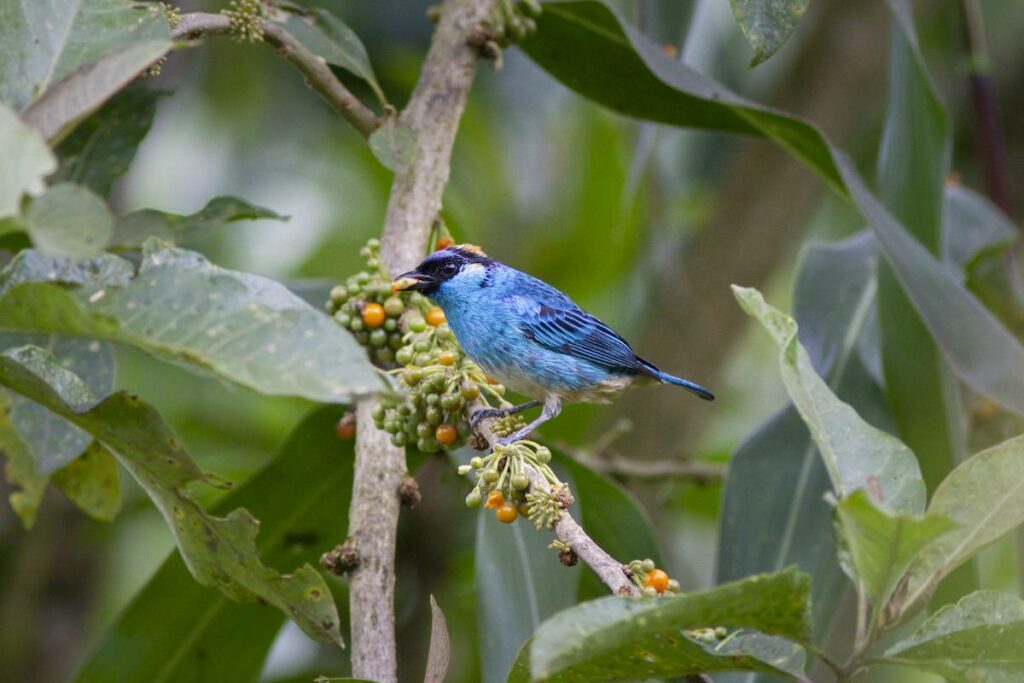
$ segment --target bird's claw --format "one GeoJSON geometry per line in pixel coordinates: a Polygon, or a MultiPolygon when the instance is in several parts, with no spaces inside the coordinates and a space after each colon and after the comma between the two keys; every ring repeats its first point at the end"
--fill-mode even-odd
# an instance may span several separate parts
{"type": "Polygon", "coordinates": [[[487,409],[481,409],[473,412],[470,418],[470,427],[472,431],[476,431],[479,424],[483,419],[500,417],[504,417],[506,413],[504,410],[489,408],[487,409]]]}

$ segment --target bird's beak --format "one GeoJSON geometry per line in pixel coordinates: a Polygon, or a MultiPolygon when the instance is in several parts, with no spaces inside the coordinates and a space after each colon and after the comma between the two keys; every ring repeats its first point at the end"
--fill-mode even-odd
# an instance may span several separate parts
{"type": "Polygon", "coordinates": [[[411,271],[397,277],[391,284],[391,289],[393,293],[406,290],[415,291],[420,291],[428,287],[435,282],[435,278],[416,271],[411,271]]]}

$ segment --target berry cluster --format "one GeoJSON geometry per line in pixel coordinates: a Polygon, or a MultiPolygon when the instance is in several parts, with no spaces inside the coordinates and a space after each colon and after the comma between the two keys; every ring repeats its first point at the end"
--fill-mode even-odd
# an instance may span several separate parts
{"type": "Polygon", "coordinates": [[[405,345],[402,324],[404,315],[406,328],[423,330],[426,326],[423,315],[429,312],[431,306],[422,295],[415,292],[392,294],[390,281],[381,270],[378,252],[380,244],[376,238],[369,240],[359,253],[366,259],[367,267],[362,271],[348,277],[345,282],[332,288],[326,309],[343,328],[351,332],[357,341],[368,348],[372,360],[380,367],[394,368],[398,353],[405,345]]]}
{"type": "Polygon", "coordinates": [[[263,21],[264,9],[262,3],[258,0],[231,0],[230,8],[220,12],[229,18],[231,26],[231,34],[240,42],[248,42],[252,43],[261,42],[264,37],[263,21]]]}
{"type": "Polygon", "coordinates": [[[500,0],[491,19],[494,40],[503,48],[515,42],[521,41],[537,31],[536,17],[540,16],[542,9],[539,0],[500,0]]]}
{"type": "Polygon", "coordinates": [[[671,579],[665,571],[656,567],[654,561],[648,558],[643,560],[633,560],[627,565],[633,582],[642,592],[646,596],[652,597],[658,595],[668,593],[673,594],[679,592],[680,588],[678,581],[671,579]]]}
{"type": "Polygon", "coordinates": [[[530,519],[539,528],[551,526],[573,501],[567,487],[559,481],[549,465],[551,454],[549,449],[532,441],[522,440],[506,446],[498,444],[491,453],[484,457],[474,457],[468,465],[459,466],[458,473],[465,476],[475,472],[476,484],[466,498],[466,505],[471,508],[482,506],[488,509],[495,509],[496,518],[503,523],[511,523],[520,516],[530,519]],[[526,472],[527,467],[535,469],[548,485],[549,490],[538,490],[526,472]]]}

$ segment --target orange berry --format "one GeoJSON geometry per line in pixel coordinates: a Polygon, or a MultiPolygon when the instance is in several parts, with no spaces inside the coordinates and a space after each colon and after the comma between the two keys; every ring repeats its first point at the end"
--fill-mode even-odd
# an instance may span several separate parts
{"type": "Polygon", "coordinates": [[[656,568],[648,572],[645,576],[643,583],[644,587],[650,587],[659,593],[663,593],[667,589],[669,582],[669,576],[665,571],[656,568]]]}
{"type": "Polygon", "coordinates": [[[451,237],[447,236],[442,236],[437,239],[435,246],[435,250],[442,250],[451,246],[454,245],[454,241],[451,237]]]}
{"type": "Polygon", "coordinates": [[[426,322],[431,326],[436,327],[446,322],[446,318],[444,312],[440,307],[434,306],[428,310],[425,316],[426,322]]]}
{"type": "Polygon", "coordinates": [[[515,521],[518,516],[518,510],[516,504],[510,501],[506,501],[497,508],[495,512],[497,519],[504,524],[509,524],[515,521]]]}
{"type": "Polygon", "coordinates": [[[440,354],[438,361],[441,365],[446,366],[451,366],[456,362],[457,358],[457,354],[452,351],[445,351],[440,354]]]}
{"type": "Polygon", "coordinates": [[[504,498],[500,490],[495,489],[489,492],[487,499],[484,505],[485,508],[498,508],[505,503],[504,498]]]}
{"type": "Polygon", "coordinates": [[[369,303],[364,306],[362,313],[362,319],[366,327],[373,329],[380,327],[384,323],[386,316],[383,306],[377,303],[369,303]]]}
{"type": "Polygon", "coordinates": [[[449,423],[442,423],[436,427],[435,434],[435,439],[440,443],[446,445],[452,445],[458,440],[458,432],[456,427],[449,423]]]}
{"type": "Polygon", "coordinates": [[[356,428],[355,416],[352,412],[347,412],[339,420],[335,427],[336,434],[339,439],[346,440],[350,440],[355,436],[356,428]]]}

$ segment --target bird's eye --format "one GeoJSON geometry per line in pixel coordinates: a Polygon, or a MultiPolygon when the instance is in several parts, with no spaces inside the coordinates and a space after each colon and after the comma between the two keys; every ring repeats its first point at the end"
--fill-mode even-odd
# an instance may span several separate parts
{"type": "Polygon", "coordinates": [[[446,263],[442,269],[444,274],[450,276],[455,274],[458,270],[458,266],[454,263],[446,263]]]}

